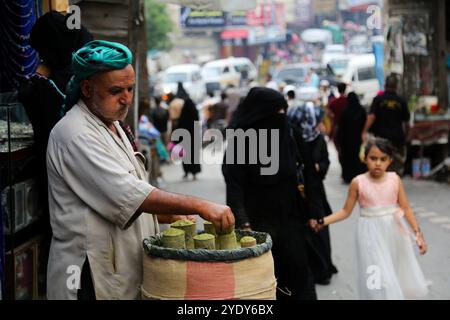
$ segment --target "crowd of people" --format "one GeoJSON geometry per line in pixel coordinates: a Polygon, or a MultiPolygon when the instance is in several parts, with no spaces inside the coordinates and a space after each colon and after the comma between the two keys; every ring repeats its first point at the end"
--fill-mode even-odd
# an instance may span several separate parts
{"type": "MultiPolygon", "coordinates": [[[[428,291],[424,276],[416,260],[410,238],[414,239],[422,255],[428,250],[425,240],[407,200],[401,181],[404,160],[401,156],[405,146],[404,123],[410,116],[405,102],[396,92],[397,80],[396,75],[389,75],[386,80],[385,91],[375,98],[367,116],[356,93],[347,91],[347,84],[339,83],[337,98],[325,87],[321,90],[327,97],[314,97],[305,101],[297,100],[295,87],[289,86],[278,88],[268,76],[266,87],[252,88],[233,116],[229,128],[254,129],[279,130],[280,171],[274,176],[262,176],[259,170],[264,164],[229,164],[224,162],[222,169],[226,184],[227,203],[235,214],[237,227],[268,232],[274,239],[273,253],[279,288],[276,299],[316,299],[314,284],[327,285],[338,270],[332,261],[328,225],[344,219],[350,215],[357,201],[361,209],[357,233],[357,273],[359,294],[362,299],[399,299],[423,297],[428,291]],[[342,169],[342,181],[350,185],[348,198],[343,208],[333,214],[326,195],[324,182],[330,163],[328,155],[328,139],[334,142],[342,169]],[[383,285],[375,291],[367,286],[367,268],[374,265],[380,267],[383,285]],[[328,131],[324,123],[326,116],[330,116],[331,126],[328,131]],[[366,136],[369,129],[372,137],[366,136]],[[306,221],[310,228],[304,228],[306,221]]],[[[246,145],[246,152],[250,152],[251,145],[246,145]]]]}

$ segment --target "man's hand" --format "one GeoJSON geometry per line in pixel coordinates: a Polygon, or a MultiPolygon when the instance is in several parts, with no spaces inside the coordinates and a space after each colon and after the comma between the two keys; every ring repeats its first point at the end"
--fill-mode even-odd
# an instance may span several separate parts
{"type": "Polygon", "coordinates": [[[235,223],[235,219],[233,214],[231,210],[228,206],[212,203],[208,203],[200,213],[200,216],[204,219],[211,222],[215,227],[217,234],[223,234],[230,233],[234,229],[235,223]]]}
{"type": "Polygon", "coordinates": [[[193,197],[171,193],[155,188],[149,195],[140,207],[139,206],[138,212],[150,212],[158,215],[158,220],[168,215],[183,215],[183,218],[192,219],[192,215],[198,214],[204,219],[211,222],[214,226],[218,234],[221,233],[229,233],[234,229],[235,221],[234,216],[231,210],[228,206],[218,204],[205,200],[193,197]]]}

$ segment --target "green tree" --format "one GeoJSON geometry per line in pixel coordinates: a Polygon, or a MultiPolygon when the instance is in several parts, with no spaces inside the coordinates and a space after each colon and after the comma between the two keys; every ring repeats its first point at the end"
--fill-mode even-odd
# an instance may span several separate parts
{"type": "Polygon", "coordinates": [[[162,3],[157,2],[157,0],[145,0],[145,7],[147,35],[147,42],[148,50],[154,49],[159,50],[166,51],[171,49],[173,45],[168,35],[173,29],[173,23],[166,11],[166,5],[162,3]]]}

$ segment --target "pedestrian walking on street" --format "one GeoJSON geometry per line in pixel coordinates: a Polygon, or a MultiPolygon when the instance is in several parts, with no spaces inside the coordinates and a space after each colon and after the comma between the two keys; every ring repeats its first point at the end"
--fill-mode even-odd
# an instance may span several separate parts
{"type": "Polygon", "coordinates": [[[411,237],[415,241],[422,256],[427,250],[427,245],[409,203],[400,177],[394,172],[386,172],[392,161],[392,148],[387,140],[379,138],[368,140],[365,151],[365,158],[369,172],[360,175],[352,180],[346,202],[342,209],[323,219],[309,221],[310,226],[316,231],[328,225],[348,218],[352,212],[357,200],[361,209],[356,232],[356,251],[358,287],[360,298],[365,300],[380,299],[398,300],[419,298],[427,295],[428,289],[423,273],[416,258],[411,237]],[[407,222],[411,228],[412,232],[408,228],[407,222]]]}
{"type": "Polygon", "coordinates": [[[367,137],[367,132],[370,131],[373,135],[389,140],[394,147],[393,154],[393,161],[389,169],[402,176],[404,172],[404,165],[407,153],[405,127],[407,122],[410,118],[410,113],[406,101],[401,97],[397,93],[398,80],[396,74],[391,74],[386,79],[384,93],[376,96],[373,101],[362,135],[362,140],[365,141],[367,137]]]}
{"type": "MultiPolygon", "coordinates": [[[[323,218],[331,214],[332,211],[327,199],[325,188],[323,182],[328,171],[330,163],[328,154],[327,145],[324,136],[320,131],[318,127],[321,115],[315,111],[316,109],[312,102],[308,102],[304,105],[299,105],[288,110],[288,117],[291,124],[296,128],[299,135],[296,139],[299,152],[304,162],[304,179],[306,200],[309,216],[317,218],[323,218]]],[[[310,262],[310,266],[316,283],[324,285],[329,284],[332,275],[338,272],[337,269],[332,262],[330,238],[328,226],[316,234],[309,232],[306,233],[308,258],[310,262]]]]}
{"type": "MultiPolygon", "coordinates": [[[[192,149],[188,150],[184,150],[183,152],[187,152],[189,159],[187,159],[184,155],[182,164],[184,173],[183,179],[187,179],[189,174],[192,174],[194,180],[196,180],[196,175],[201,172],[201,167],[199,153],[201,149],[197,147],[194,142],[197,135],[200,142],[201,140],[201,132],[196,132],[195,127],[195,122],[199,120],[199,114],[195,104],[189,96],[189,95],[180,82],[178,85],[177,97],[183,100],[184,102],[182,107],[180,116],[174,129],[182,129],[186,130],[190,133],[191,141],[190,145],[192,149]]],[[[172,141],[178,143],[181,141],[172,141]]]]}
{"type": "MultiPolygon", "coordinates": [[[[274,257],[275,273],[278,282],[277,299],[283,300],[316,299],[316,295],[313,276],[310,270],[306,248],[305,235],[307,229],[306,224],[308,220],[306,208],[298,190],[297,169],[297,159],[293,139],[290,132],[290,126],[285,113],[288,106],[282,94],[275,90],[268,88],[256,87],[251,89],[246,97],[235,113],[229,127],[233,129],[241,129],[247,132],[256,130],[258,139],[268,139],[267,134],[261,134],[262,131],[268,132],[269,136],[275,132],[279,132],[277,144],[280,152],[276,155],[279,159],[278,171],[271,175],[263,175],[260,169],[266,166],[260,162],[253,164],[248,162],[239,165],[235,159],[243,157],[248,160],[250,152],[257,151],[257,146],[248,142],[245,146],[246,155],[236,154],[235,150],[230,150],[230,142],[227,148],[222,169],[226,184],[227,203],[236,215],[236,225],[240,228],[266,232],[270,234],[273,240],[272,252],[274,257]],[[227,156],[231,151],[234,155],[233,163],[227,161],[227,156]]],[[[237,152],[243,152],[243,148],[239,147],[237,152]]]]}
{"type": "Polygon", "coordinates": [[[354,92],[350,92],[347,97],[348,105],[344,110],[341,115],[337,130],[336,137],[337,144],[340,146],[341,153],[342,177],[345,183],[349,184],[354,177],[366,171],[365,164],[361,162],[359,155],[362,142],[361,135],[367,118],[366,113],[359,101],[358,97],[354,92]]]}
{"type": "MultiPolygon", "coordinates": [[[[340,121],[341,116],[343,112],[348,106],[348,102],[346,94],[345,95],[347,86],[345,83],[339,83],[338,86],[339,97],[331,101],[328,106],[332,119],[330,138],[333,141],[337,151],[338,155],[339,162],[342,168],[342,158],[341,147],[337,139],[337,132],[340,121]]],[[[342,171],[341,174],[342,176],[342,171]]]]}

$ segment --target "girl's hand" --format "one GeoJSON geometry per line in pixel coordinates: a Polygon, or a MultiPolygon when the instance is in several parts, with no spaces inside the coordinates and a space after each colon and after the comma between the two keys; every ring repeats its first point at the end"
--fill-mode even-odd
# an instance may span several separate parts
{"type": "Polygon", "coordinates": [[[323,224],[319,224],[318,220],[316,219],[310,219],[308,222],[309,227],[315,232],[317,233],[318,232],[323,228],[323,224]]]}
{"type": "Polygon", "coordinates": [[[422,232],[418,232],[417,234],[416,232],[416,243],[419,249],[420,254],[423,255],[427,252],[427,245],[424,239],[422,232]]]}

